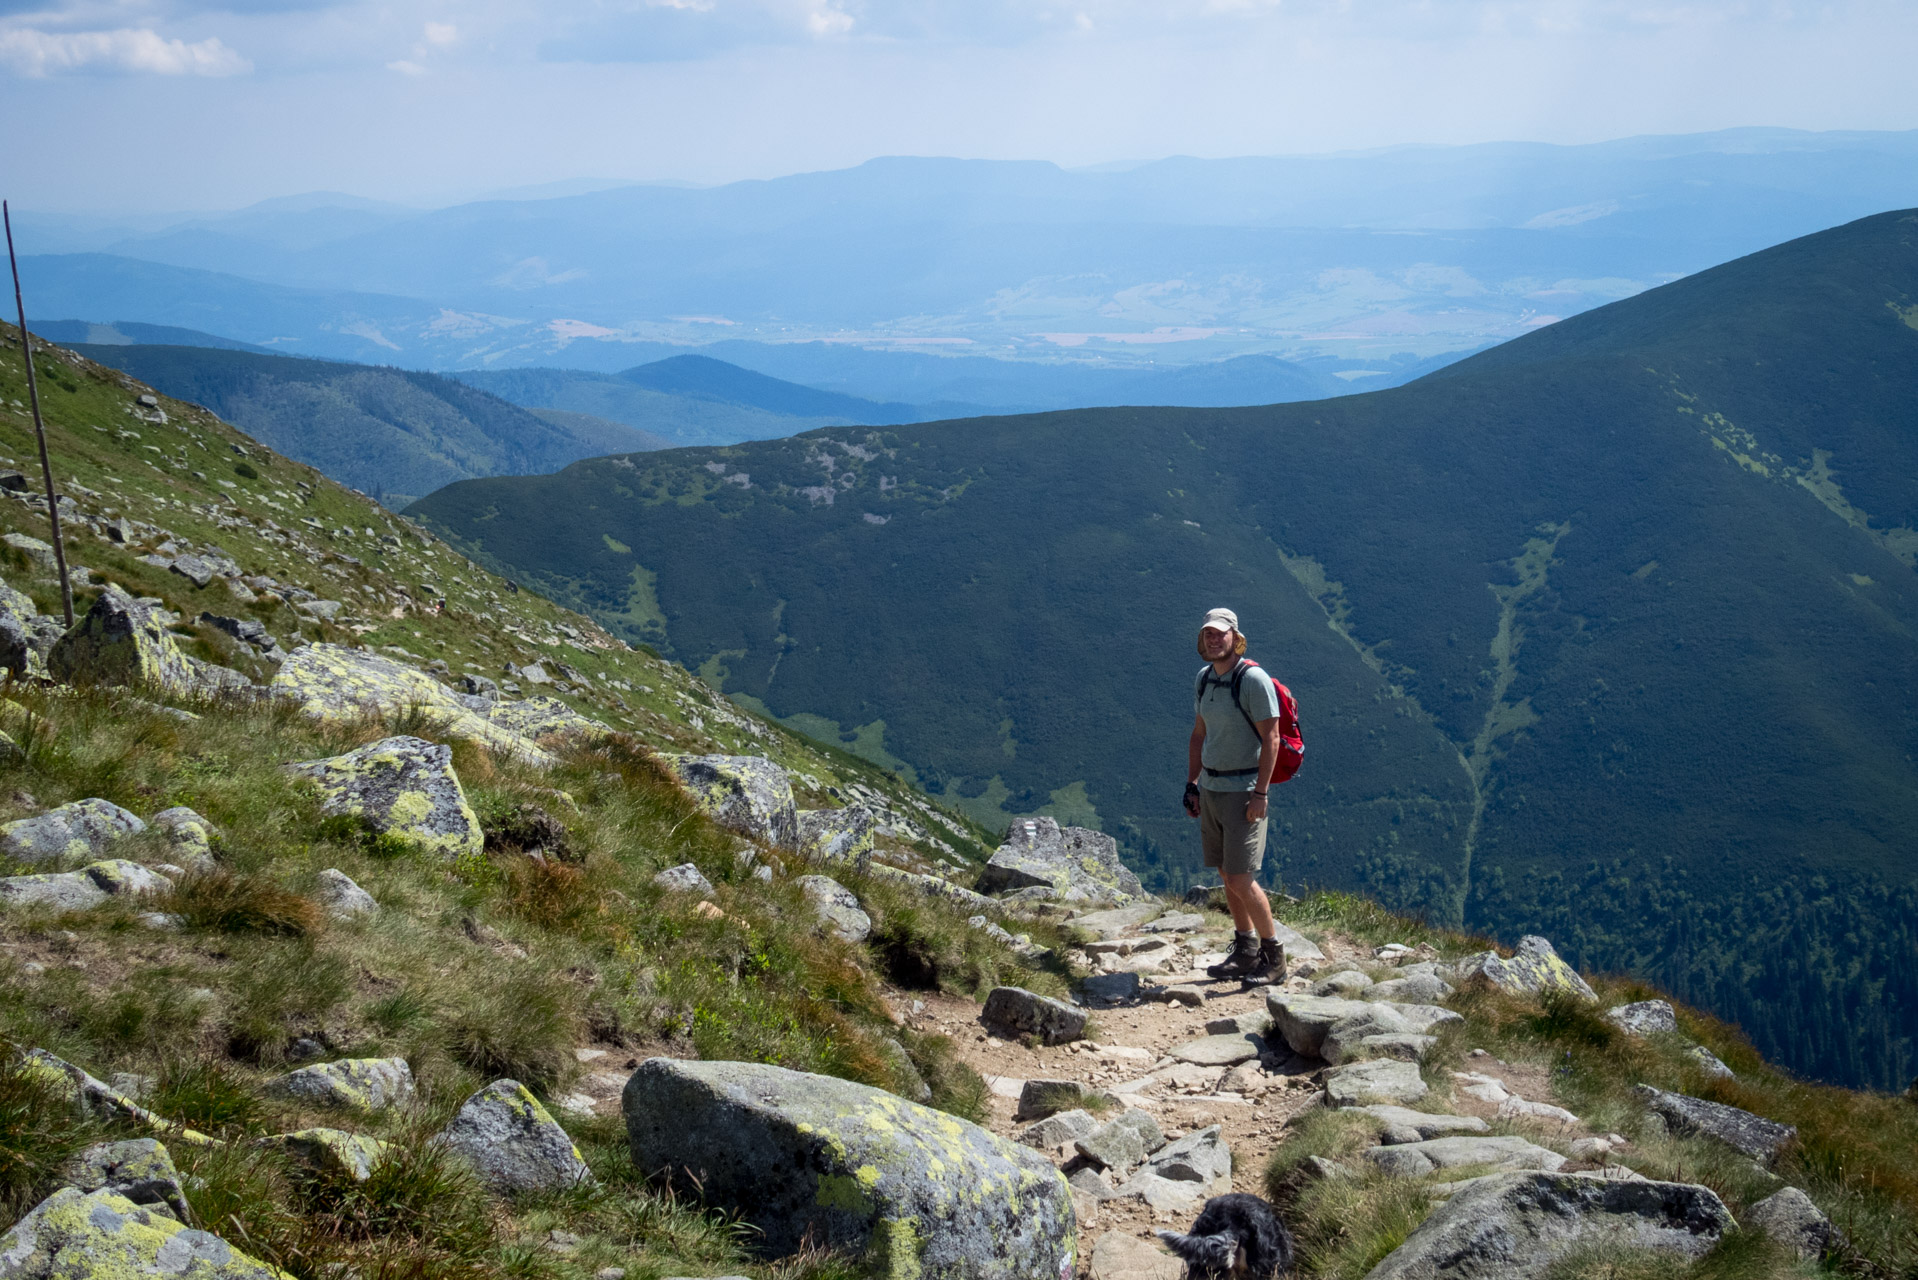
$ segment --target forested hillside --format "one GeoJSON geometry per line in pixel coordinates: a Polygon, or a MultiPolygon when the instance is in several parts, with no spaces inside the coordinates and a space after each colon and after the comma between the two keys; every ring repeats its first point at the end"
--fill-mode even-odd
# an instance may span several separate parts
{"type": "Polygon", "coordinates": [[[493,564],[533,578],[619,632],[680,657],[744,701],[902,768],[983,819],[1041,809],[1115,832],[1150,881],[1176,886],[1198,871],[1194,836],[1177,811],[1199,614],[1217,602],[1238,608],[1258,656],[1295,687],[1305,710],[1308,764],[1278,805],[1278,873],[1289,881],[1357,887],[1443,922],[1501,933],[1545,932],[1587,966],[1639,972],[1742,1024],[1769,1056],[1834,1081],[1900,1086],[1911,1077],[1918,1005],[1913,843],[1918,814],[1918,214],[1901,211],[1804,238],[1557,325],[1400,389],[1327,401],[1241,410],[1097,410],[878,429],[837,428],[786,441],[590,460],[553,476],[462,482],[410,509],[493,564]]]}
{"type": "Polygon", "coordinates": [[[93,360],[128,373],[172,396],[208,407],[264,443],[396,508],[454,480],[478,476],[549,472],[580,458],[657,447],[662,441],[613,422],[576,415],[557,421],[540,417],[492,395],[438,375],[388,368],[192,346],[73,344],[93,360]]]}

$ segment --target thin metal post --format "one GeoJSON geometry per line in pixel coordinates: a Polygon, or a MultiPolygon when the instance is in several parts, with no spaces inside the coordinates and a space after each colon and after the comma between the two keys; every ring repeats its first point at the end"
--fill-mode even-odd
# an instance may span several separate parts
{"type": "Polygon", "coordinates": [[[28,331],[10,223],[10,211],[5,201],[0,201],[0,221],[4,221],[10,265],[12,272],[20,337],[32,415],[35,427],[51,526],[52,543],[58,569],[66,625],[71,629],[75,620],[72,589],[66,561],[55,488],[31,355],[31,339],[28,331]]]}

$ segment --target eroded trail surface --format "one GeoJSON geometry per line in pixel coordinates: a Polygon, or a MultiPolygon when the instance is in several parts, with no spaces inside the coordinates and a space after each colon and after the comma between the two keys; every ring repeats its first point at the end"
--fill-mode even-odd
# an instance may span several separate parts
{"type": "MultiPolygon", "coordinates": [[[[1149,931],[1135,924],[1105,929],[1105,949],[1092,948],[1094,964],[1115,972],[1146,968],[1143,997],[1107,1006],[1088,1000],[1094,1015],[1087,1038],[1059,1046],[1037,1047],[989,1034],[980,1024],[977,1002],[943,995],[926,998],[911,1020],[921,1030],[937,1030],[953,1038],[961,1055],[991,1086],[989,1128],[1014,1139],[1034,1123],[1017,1115],[1022,1088],[1031,1080],[1069,1080],[1115,1096],[1122,1107],[1148,1112],[1170,1144],[1216,1124],[1232,1155],[1231,1189],[1260,1192],[1259,1176],[1291,1116],[1322,1101],[1315,1079],[1326,1064],[1293,1055],[1277,1038],[1260,1056],[1249,1041],[1237,1052],[1214,1036],[1235,1034],[1228,1021],[1255,1032],[1266,1022],[1265,987],[1207,978],[1204,966],[1222,960],[1231,935],[1219,915],[1207,913],[1198,929],[1174,933],[1149,931]],[[1135,942],[1148,949],[1134,955],[1119,950],[1135,942]],[[1183,1000],[1162,994],[1174,987],[1186,988],[1183,1000]]],[[[1138,1194],[1104,1197],[1096,1190],[1074,1194],[1081,1226],[1081,1273],[1107,1276],[1155,1273],[1132,1240],[1157,1253],[1153,1230],[1187,1228],[1205,1197],[1223,1186],[1195,1192],[1187,1204],[1171,1193],[1156,1207],[1138,1194]]],[[[1319,951],[1307,968],[1349,960],[1375,966],[1374,952],[1329,934],[1314,947],[1295,936],[1288,960],[1304,949],[1319,951]]],[[[1042,1149],[1070,1173],[1087,1164],[1069,1141],[1042,1149]]],[[[1098,1179],[1115,1190],[1127,1184],[1126,1170],[1108,1169],[1098,1179]]],[[[1303,992],[1309,979],[1294,976],[1280,986],[1303,992]]],[[[1121,1112],[1111,1106],[1098,1119],[1110,1120],[1121,1112]]],[[[1157,1263],[1171,1265],[1170,1255],[1157,1255],[1157,1263]]],[[[1081,1174],[1074,1190],[1089,1183],[1081,1174]]]]}

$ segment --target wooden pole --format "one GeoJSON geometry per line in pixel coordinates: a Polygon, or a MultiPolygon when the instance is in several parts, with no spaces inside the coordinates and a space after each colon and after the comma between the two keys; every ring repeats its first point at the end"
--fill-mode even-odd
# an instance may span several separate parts
{"type": "Polygon", "coordinates": [[[20,337],[32,415],[37,438],[51,529],[52,543],[58,570],[66,625],[71,629],[75,620],[72,589],[65,555],[55,488],[31,355],[31,339],[28,331],[10,223],[10,210],[5,201],[0,201],[0,219],[4,224],[15,295],[20,337]]]}

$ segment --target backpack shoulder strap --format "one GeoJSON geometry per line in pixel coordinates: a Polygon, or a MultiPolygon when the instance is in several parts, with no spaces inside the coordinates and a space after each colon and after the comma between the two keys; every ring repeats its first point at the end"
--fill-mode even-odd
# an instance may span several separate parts
{"type": "Polygon", "coordinates": [[[1241,658],[1235,667],[1231,680],[1231,695],[1234,704],[1256,737],[1258,733],[1257,725],[1244,707],[1240,697],[1243,684],[1248,671],[1257,668],[1259,664],[1254,660],[1241,658]]]}

